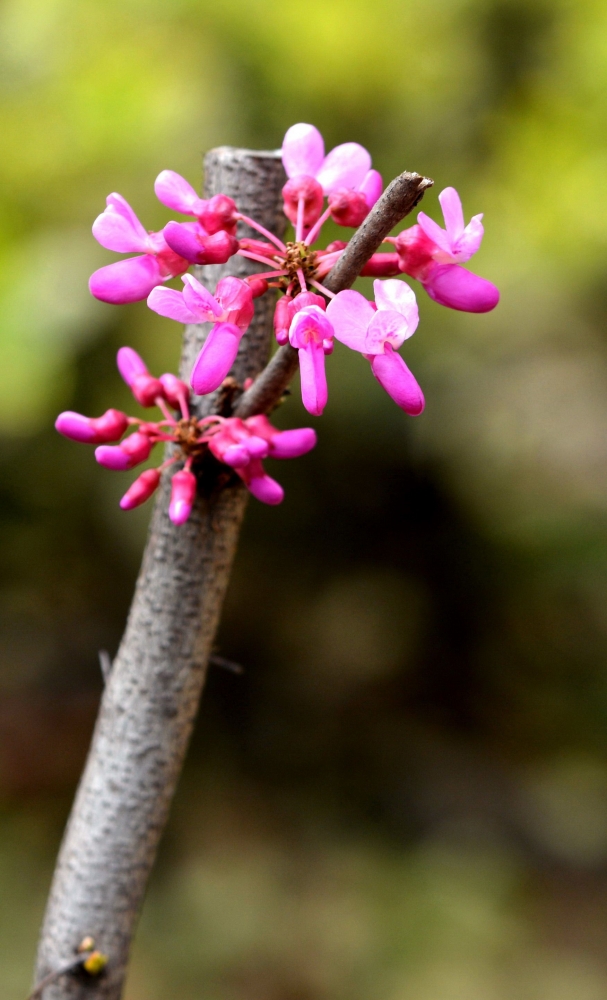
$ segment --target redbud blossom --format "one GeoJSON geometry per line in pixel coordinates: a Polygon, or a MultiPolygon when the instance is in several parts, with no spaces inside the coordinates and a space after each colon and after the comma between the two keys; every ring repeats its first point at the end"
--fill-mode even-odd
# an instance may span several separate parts
{"type": "Polygon", "coordinates": [[[161,233],[147,233],[129,204],[117,193],[108,195],[106,208],[93,225],[93,234],[99,243],[106,248],[120,253],[136,252],[143,255],[125,259],[98,269],[89,280],[90,291],[97,299],[114,304],[122,304],[147,298],[152,288],[171,278],[183,273],[189,268],[189,262],[170,248],[161,233]]]}
{"type": "Polygon", "coordinates": [[[59,415],[55,423],[56,430],[69,439],[83,443],[96,444],[103,444],[119,440],[128,426],[128,419],[126,414],[114,409],[108,409],[100,418],[88,418],[78,413],[71,411],[65,411],[59,415]]]}
{"type": "Polygon", "coordinates": [[[150,498],[157,488],[160,482],[160,469],[149,469],[141,473],[139,477],[133,482],[120,501],[120,507],[124,510],[130,510],[142,504],[150,498]]]}
{"type": "Polygon", "coordinates": [[[326,348],[331,346],[334,333],[332,325],[323,311],[318,305],[309,305],[297,312],[293,318],[289,331],[289,340],[292,346],[299,350],[299,360],[302,400],[306,409],[314,415],[321,415],[326,405],[328,396],[325,369],[325,356],[326,348]]]}
{"type": "Polygon", "coordinates": [[[164,399],[164,392],[162,384],[159,380],[150,375],[145,364],[139,355],[131,347],[121,347],[117,355],[117,363],[119,371],[124,380],[131,390],[136,400],[144,407],[152,407],[158,399],[164,399]]]}
{"type": "Polygon", "coordinates": [[[409,414],[414,415],[421,413],[424,407],[423,394],[413,375],[397,352],[402,343],[414,333],[419,321],[416,299],[412,289],[401,280],[374,281],[375,306],[367,301],[360,293],[352,290],[341,291],[328,305],[327,314],[333,325],[336,338],[352,349],[360,352],[370,362],[373,374],[399,407],[409,414]]]}
{"type": "Polygon", "coordinates": [[[483,237],[482,215],[476,215],[465,227],[461,200],[454,188],[446,188],[439,196],[446,226],[444,230],[423,212],[418,213],[418,224],[400,233],[395,242],[399,257],[400,269],[421,282],[430,297],[441,304],[457,310],[475,312],[485,312],[495,308],[499,300],[499,291],[492,283],[462,268],[459,264],[468,260],[477,252],[483,237]]]}
{"type": "Polygon", "coordinates": [[[109,469],[116,471],[122,471],[130,469],[147,460],[151,451],[152,443],[146,434],[137,431],[123,440],[119,446],[100,445],[95,452],[95,457],[98,463],[109,469]]]}
{"type": "Polygon", "coordinates": [[[181,525],[189,518],[195,498],[197,482],[194,474],[186,469],[182,469],[174,474],[171,483],[171,497],[169,507],[169,518],[175,525],[181,525]]]}

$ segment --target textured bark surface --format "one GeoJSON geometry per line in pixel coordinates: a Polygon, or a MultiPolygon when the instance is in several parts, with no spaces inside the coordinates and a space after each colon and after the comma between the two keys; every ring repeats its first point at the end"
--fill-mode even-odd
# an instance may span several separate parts
{"type": "MultiPolygon", "coordinates": [[[[333,293],[350,288],[367,262],[396,224],[409,214],[422,198],[425,191],[433,185],[433,181],[416,173],[404,172],[390,183],[369,214],[353,236],[340,258],[322,282],[333,293]]],[[[237,415],[244,418],[260,412],[269,413],[277,403],[292,379],[298,366],[298,352],[287,343],[277,351],[264,372],[251,388],[241,397],[235,409],[237,415]]]]}
{"type": "MultiPolygon", "coordinates": [[[[153,512],[146,550],[124,636],[105,689],[91,748],[59,855],[39,946],[36,980],[69,961],[80,941],[90,934],[110,961],[101,977],[67,976],[45,989],[44,1000],[118,1000],[122,993],[130,946],[149,875],[181,769],[198,706],[248,494],[240,482],[217,475],[212,464],[207,466],[192,516],[185,525],[176,528],[167,517],[171,472],[165,475],[153,512]]],[[[284,176],[279,154],[223,148],[210,151],[205,160],[205,195],[223,192],[235,198],[239,209],[282,236],[281,192],[284,176]]],[[[267,361],[272,333],[273,297],[268,293],[256,302],[256,316],[243,341],[232,373],[239,382],[258,373],[267,361]]],[[[201,277],[212,291],[218,279],[227,274],[245,275],[261,268],[244,258],[234,257],[226,265],[202,269],[201,277]]],[[[206,326],[190,326],[186,329],[180,374],[187,378],[206,333],[206,326]]],[[[201,417],[218,403],[216,395],[195,401],[201,417]]]]}

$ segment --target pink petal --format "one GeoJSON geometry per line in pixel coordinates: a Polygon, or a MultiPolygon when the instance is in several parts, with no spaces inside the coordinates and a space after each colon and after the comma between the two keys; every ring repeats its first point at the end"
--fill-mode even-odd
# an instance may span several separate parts
{"type": "Polygon", "coordinates": [[[182,469],[173,476],[171,483],[171,498],[169,506],[169,518],[175,525],[180,525],[186,522],[190,516],[196,493],[197,483],[195,475],[186,469],[182,469]]]}
{"type": "Polygon", "coordinates": [[[248,465],[251,457],[244,444],[234,444],[227,447],[222,453],[221,460],[226,464],[234,468],[238,468],[248,465]]]}
{"type": "Polygon", "coordinates": [[[481,221],[483,216],[482,213],[473,217],[470,222],[454,245],[453,250],[453,254],[458,263],[462,263],[470,259],[478,250],[481,244],[484,234],[484,228],[481,221]]]}
{"type": "Polygon", "coordinates": [[[123,413],[115,409],[109,409],[100,417],[91,419],[91,424],[95,434],[97,443],[108,443],[117,441],[122,437],[128,426],[128,417],[123,413]]]}
{"type": "Polygon", "coordinates": [[[218,282],[215,293],[215,297],[220,306],[225,321],[236,325],[245,333],[254,315],[254,308],[252,291],[248,283],[236,277],[228,276],[218,282]]]}
{"type": "Polygon", "coordinates": [[[95,449],[95,457],[98,463],[109,470],[116,471],[125,471],[132,467],[130,456],[118,446],[113,446],[101,445],[95,449]]]}
{"type": "Polygon", "coordinates": [[[340,188],[358,189],[371,167],[371,157],[367,150],[357,143],[350,142],[342,144],[334,148],[325,158],[321,168],[316,174],[317,179],[322,186],[325,194],[340,188]]]}
{"type": "Polygon", "coordinates": [[[437,302],[450,308],[462,311],[481,313],[491,311],[499,303],[500,293],[496,286],[490,282],[455,264],[437,264],[429,273],[424,281],[424,286],[429,296],[437,302]]]}
{"type": "Polygon", "coordinates": [[[199,197],[191,185],[179,174],[170,170],[164,170],[158,176],[153,187],[157,197],[162,204],[174,210],[187,215],[199,216],[207,203],[199,197]]]}
{"type": "Polygon", "coordinates": [[[303,199],[303,222],[306,227],[312,227],[322,214],[324,197],[322,187],[311,175],[299,175],[287,182],[282,189],[283,201],[283,211],[294,226],[297,222],[299,200],[303,199]]]}
{"type": "Polygon", "coordinates": [[[452,257],[452,243],[448,233],[444,230],[433,220],[423,212],[418,212],[418,224],[423,233],[435,244],[437,248],[449,257],[452,257]]]}
{"type": "Polygon", "coordinates": [[[425,403],[422,391],[414,377],[399,354],[393,351],[391,347],[387,345],[384,354],[376,355],[371,359],[371,368],[375,377],[385,390],[403,411],[411,415],[418,415],[423,411],[425,403]]]}
{"type": "Polygon", "coordinates": [[[74,411],[63,411],[57,418],[55,422],[55,427],[57,431],[65,437],[71,440],[83,443],[98,443],[95,432],[90,419],[74,411]]]}
{"type": "Polygon", "coordinates": [[[152,444],[147,436],[139,432],[136,432],[127,438],[118,446],[109,446],[103,445],[97,448],[95,452],[96,460],[106,468],[116,471],[123,471],[143,462],[148,458],[152,448],[152,444]]]}
{"type": "Polygon", "coordinates": [[[113,193],[106,198],[107,207],[96,219],[92,228],[93,234],[99,243],[107,249],[117,252],[147,252],[151,249],[148,234],[127,202],[118,193],[113,193]]]}
{"type": "Polygon", "coordinates": [[[301,428],[280,432],[274,435],[271,440],[270,456],[274,458],[285,459],[298,457],[306,453],[316,446],[317,438],[316,432],[311,428],[301,428]]]}
{"type": "Polygon", "coordinates": [[[387,253],[382,253],[373,254],[364,266],[361,272],[361,276],[384,277],[389,277],[400,273],[399,260],[399,254],[395,252],[387,253]]]}
{"type": "Polygon", "coordinates": [[[162,283],[163,279],[158,261],[151,254],[125,259],[103,267],[94,272],[89,281],[89,288],[92,295],[102,301],[113,304],[123,304],[146,299],[153,288],[162,283]]]}
{"type": "Polygon", "coordinates": [[[253,434],[245,443],[245,447],[251,458],[263,459],[267,456],[270,450],[270,444],[264,439],[253,434]]]}
{"type": "Polygon", "coordinates": [[[185,324],[197,323],[200,317],[188,307],[182,292],[157,285],[147,298],[147,306],[160,315],[185,324]]]}
{"type": "Polygon", "coordinates": [[[401,313],[406,321],[408,329],[405,340],[415,332],[419,322],[419,313],[415,294],[412,288],[404,281],[392,280],[381,281],[377,280],[373,282],[375,302],[379,310],[393,310],[401,313]]]}
{"type": "Polygon", "coordinates": [[[161,375],[159,380],[161,384],[165,398],[170,405],[176,409],[185,409],[185,405],[189,399],[189,387],[172,373],[166,373],[161,375]]]}
{"type": "Polygon", "coordinates": [[[325,312],[318,305],[309,305],[295,312],[289,331],[289,339],[292,346],[298,348],[304,348],[311,343],[322,346],[323,340],[332,340],[334,333],[333,327],[325,312]]]}
{"type": "Polygon", "coordinates": [[[324,142],[321,134],[314,126],[303,123],[298,123],[287,130],[282,145],[282,159],[286,174],[290,178],[302,174],[315,177],[323,162],[324,156],[324,142]]]}
{"type": "Polygon", "coordinates": [[[327,403],[328,395],[325,368],[325,356],[322,344],[310,343],[306,347],[299,349],[299,360],[302,400],[305,408],[312,414],[317,416],[321,415],[327,403]]]}
{"type": "Polygon", "coordinates": [[[375,310],[369,301],[357,291],[345,290],[337,294],[335,298],[330,301],[327,310],[327,314],[333,326],[335,338],[352,349],[364,353],[367,330],[375,314],[375,310]]]}
{"type": "Polygon", "coordinates": [[[158,469],[148,469],[142,473],[133,483],[126,492],[120,501],[120,507],[124,510],[130,510],[140,505],[150,498],[157,488],[160,481],[160,473],[158,469]]]}
{"type": "Polygon", "coordinates": [[[229,372],[235,360],[242,335],[241,330],[233,324],[223,323],[218,323],[211,329],[194,365],[191,376],[191,384],[194,392],[200,395],[205,395],[217,389],[229,372]]]}
{"type": "Polygon", "coordinates": [[[184,284],[183,295],[185,303],[192,313],[199,317],[198,322],[209,320],[213,321],[213,317],[219,318],[222,314],[222,308],[213,295],[192,274],[185,274],[182,279],[184,284]]]}
{"type": "Polygon", "coordinates": [[[383,190],[383,182],[380,173],[373,169],[368,171],[360,185],[359,189],[364,195],[368,208],[371,209],[381,195],[383,190]]]}
{"type": "Polygon", "coordinates": [[[276,481],[266,474],[260,460],[254,460],[243,472],[243,478],[250,492],[260,501],[270,505],[276,505],[282,502],[284,496],[284,492],[281,486],[276,481]]]}
{"type": "Polygon", "coordinates": [[[384,353],[385,344],[389,344],[396,349],[412,334],[404,316],[395,310],[381,310],[376,312],[368,328],[365,340],[365,350],[361,353],[372,355],[384,353]]]}
{"type": "Polygon", "coordinates": [[[148,370],[145,363],[135,350],[127,346],[119,349],[117,353],[117,367],[123,379],[128,386],[132,387],[137,377],[148,374],[148,370]]]}
{"type": "Polygon", "coordinates": [[[447,187],[438,196],[445,222],[446,230],[452,243],[458,239],[464,233],[464,218],[461,200],[456,190],[452,187],[447,187]]]}

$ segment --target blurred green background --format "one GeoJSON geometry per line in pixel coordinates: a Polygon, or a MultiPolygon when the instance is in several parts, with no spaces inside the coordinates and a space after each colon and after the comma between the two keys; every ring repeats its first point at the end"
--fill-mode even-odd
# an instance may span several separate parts
{"type": "MultiPolygon", "coordinates": [[[[88,741],[101,687],[96,651],[117,649],[143,545],[149,508],[123,515],[116,503],[133,475],[110,474],[95,465],[91,451],[60,439],[51,428],[58,409],[95,413],[128,403],[113,360],[125,342],[141,350],[157,373],[177,364],[180,330],[140,305],[116,308],[93,301],[86,290],[90,271],[113,258],[93,241],[89,227],[112,189],[125,195],[148,228],[161,228],[171,214],[153,199],[152,181],[163,168],[177,169],[199,187],[201,155],[214,144],[277,147],[290,123],[315,122],[328,144],[360,140],[386,179],[407,167],[436,179],[423,208],[438,219],[437,191],[453,183],[463,196],[466,217],[484,211],[487,237],[472,267],[501,286],[502,304],[488,317],[457,314],[432,303],[418,286],[422,324],[403,352],[427,394],[424,416],[409,420],[382,394],[361,357],[339,349],[329,363],[330,396],[316,453],[275,470],[288,492],[279,510],[251,503],[218,646],[220,654],[245,665],[243,677],[212,667],[197,732],[142,918],[126,997],[130,1000],[594,1000],[607,996],[607,9],[599,0],[312,0],[302,6],[266,0],[4,0],[0,8],[0,567],[0,978],[4,1000],[23,1000],[29,985],[35,944],[55,854],[88,741]]],[[[295,394],[278,418],[287,427],[305,419],[295,394]]]]}

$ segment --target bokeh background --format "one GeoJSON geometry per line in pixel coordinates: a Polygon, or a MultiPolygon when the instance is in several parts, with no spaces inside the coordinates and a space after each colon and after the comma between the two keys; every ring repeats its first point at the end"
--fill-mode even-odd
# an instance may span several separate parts
{"type": "MultiPolygon", "coordinates": [[[[149,509],[123,515],[116,504],[131,476],[102,471],[88,449],[70,444],[52,431],[56,411],[69,407],[93,414],[128,401],[113,361],[124,342],[141,350],[157,373],[176,365],[180,329],[140,306],[114,308],[89,298],[88,273],[111,259],[89,232],[111,189],[125,195],[151,230],[170,216],[153,198],[153,177],[169,166],[200,186],[202,153],[216,144],[276,148],[290,123],[310,120],[323,131],[328,146],[354,139],[366,144],[386,179],[407,167],[436,179],[423,208],[438,219],[437,192],[451,183],[462,193],[467,216],[485,211],[486,239],[473,267],[502,288],[501,306],[487,317],[443,310],[418,290],[422,322],[404,351],[428,398],[425,415],[409,420],[383,394],[360,357],[339,348],[329,364],[330,397],[315,454],[277,469],[288,495],[280,510],[251,502],[217,651],[246,668],[241,677],[212,667],[197,732],[141,921],[126,998],[132,1000],[598,1000],[607,994],[607,8],[598,0],[310,0],[302,5],[263,0],[4,0],[0,8],[0,977],[5,1000],[24,1000],[55,855],[100,698],[98,649],[117,649],[143,545],[149,509]]],[[[298,425],[304,416],[295,394],[279,414],[283,426],[298,425]]]]}

